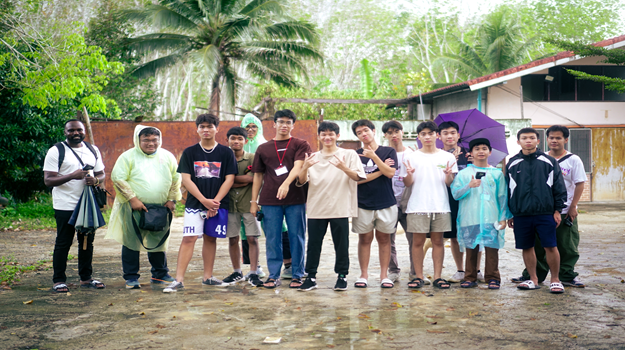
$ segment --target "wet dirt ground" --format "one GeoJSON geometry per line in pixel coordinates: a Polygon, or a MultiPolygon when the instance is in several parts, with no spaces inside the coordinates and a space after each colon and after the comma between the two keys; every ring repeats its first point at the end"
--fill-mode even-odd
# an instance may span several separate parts
{"type": "MultiPolygon", "coordinates": [[[[403,269],[401,280],[393,289],[380,289],[376,243],[373,247],[368,289],[357,289],[352,286],[360,272],[357,259],[357,235],[350,235],[351,268],[348,292],[336,292],[332,290],[336,277],[333,272],[334,256],[330,234],[326,236],[318,280],[319,289],[309,292],[290,290],[284,285],[275,290],[257,289],[243,283],[225,288],[201,286],[202,266],[198,244],[186,278],[186,290],[173,294],[163,294],[160,287],[151,286],[149,268],[145,252],[141,256],[142,290],[126,290],[121,274],[120,245],[113,241],[103,240],[104,232],[97,233],[93,275],[108,284],[104,291],[78,289],[77,260],[69,261],[68,274],[71,290],[67,296],[51,292],[52,270],[29,273],[10,290],[0,291],[0,347],[4,349],[80,349],[84,348],[129,349],[165,348],[174,349],[378,349],[447,348],[560,349],[617,349],[625,347],[625,203],[582,204],[579,220],[581,233],[580,258],[577,269],[588,288],[582,289],[567,288],[564,295],[550,294],[546,283],[537,291],[520,291],[508,279],[520,275],[523,265],[520,251],[515,250],[512,231],[508,229],[506,247],[500,250],[500,267],[503,283],[500,291],[487,290],[485,283],[474,289],[461,289],[457,283],[444,292],[427,285],[418,291],[408,290],[408,247],[403,233],[396,237],[403,269]],[[280,344],[263,344],[266,337],[281,337],[280,344]]],[[[27,232],[0,232],[0,255],[13,254],[21,264],[51,258],[55,233],[47,231],[27,232]]],[[[215,276],[222,278],[231,272],[226,241],[219,241],[215,276]]],[[[174,233],[169,249],[170,268],[175,271],[181,229],[177,228],[174,233]]],[[[455,271],[450,251],[446,249],[444,277],[450,277],[455,271]]],[[[426,274],[433,274],[430,252],[425,263],[426,274]]],[[[175,222],[179,228],[183,219],[177,218],[175,222]]],[[[75,245],[70,253],[77,255],[75,245]]]]}

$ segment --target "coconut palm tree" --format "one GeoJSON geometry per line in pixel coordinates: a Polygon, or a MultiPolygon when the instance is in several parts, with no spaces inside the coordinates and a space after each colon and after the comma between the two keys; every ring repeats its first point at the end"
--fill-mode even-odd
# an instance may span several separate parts
{"type": "Polygon", "coordinates": [[[471,45],[463,40],[455,37],[458,47],[457,54],[446,54],[437,59],[438,63],[455,68],[467,79],[475,78],[499,71],[519,65],[531,60],[529,50],[535,42],[535,38],[525,39],[522,32],[522,28],[517,19],[506,10],[500,10],[487,15],[483,24],[479,26],[475,38],[475,44],[471,45]]]}
{"type": "Polygon", "coordinates": [[[313,25],[307,22],[290,19],[284,13],[284,0],[161,0],[156,4],[150,4],[142,8],[125,11],[124,17],[138,24],[150,26],[155,32],[131,39],[132,48],[141,54],[160,54],[157,58],[143,64],[134,70],[133,75],[140,77],[154,76],[158,71],[181,62],[189,62],[202,74],[206,74],[212,83],[210,109],[218,116],[222,92],[227,102],[234,104],[237,94],[237,88],[242,82],[241,72],[270,80],[285,86],[296,86],[297,82],[307,78],[306,62],[311,61],[322,61],[322,56],[317,48],[319,37],[313,25]]]}

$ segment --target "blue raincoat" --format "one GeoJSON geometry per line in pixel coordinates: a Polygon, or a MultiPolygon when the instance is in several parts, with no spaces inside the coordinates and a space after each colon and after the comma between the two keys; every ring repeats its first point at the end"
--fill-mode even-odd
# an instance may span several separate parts
{"type": "Polygon", "coordinates": [[[459,210],[457,222],[457,237],[461,252],[465,252],[465,248],[475,249],[477,245],[498,249],[504,246],[505,225],[499,230],[500,222],[513,218],[508,208],[507,186],[505,178],[501,170],[493,167],[483,168],[471,164],[466,168],[459,172],[451,185],[451,191],[454,198],[459,201],[459,210]],[[474,188],[469,187],[470,182],[477,172],[482,172],[486,174],[481,180],[481,186],[474,188]]]}

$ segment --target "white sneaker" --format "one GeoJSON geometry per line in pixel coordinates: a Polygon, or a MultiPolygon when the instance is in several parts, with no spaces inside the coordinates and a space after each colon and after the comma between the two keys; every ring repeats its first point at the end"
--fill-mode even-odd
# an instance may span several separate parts
{"type": "Polygon", "coordinates": [[[477,279],[480,283],[481,282],[485,283],[485,281],[483,273],[480,271],[478,271],[477,275],[477,279]]]}
{"type": "Polygon", "coordinates": [[[399,281],[401,272],[397,272],[399,273],[389,273],[388,275],[388,279],[395,283],[395,282],[399,281]]]}
{"type": "Polygon", "coordinates": [[[163,290],[164,293],[174,293],[178,291],[179,290],[184,289],[184,286],[182,282],[174,281],[164,289],[163,290]]]}
{"type": "Polygon", "coordinates": [[[448,282],[454,283],[458,283],[464,280],[465,274],[465,272],[457,271],[456,272],[451,278],[447,279],[448,282]]]}

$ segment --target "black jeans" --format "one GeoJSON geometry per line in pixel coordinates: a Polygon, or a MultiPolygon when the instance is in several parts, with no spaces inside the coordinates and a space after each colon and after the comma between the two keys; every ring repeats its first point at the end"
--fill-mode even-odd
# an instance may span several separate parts
{"type": "MultiPolygon", "coordinates": [[[[139,270],[140,266],[140,252],[132,250],[122,245],[122,252],[121,254],[123,271],[124,275],[123,276],[126,281],[140,278],[139,270]]],[[[147,252],[148,259],[152,267],[151,270],[152,278],[162,280],[168,275],[169,270],[167,264],[166,256],[165,252],[147,252]]]]}
{"type": "MultiPolygon", "coordinates": [[[[53,283],[62,283],[66,282],[66,278],[67,258],[76,233],[74,226],[68,223],[72,215],[73,211],[69,211],[55,210],[55,216],[57,228],[57,234],[53,256],[53,283]]],[[[78,270],[81,281],[87,281],[91,280],[92,274],[92,266],[94,234],[83,235],[78,233],[78,270]],[[87,249],[83,250],[85,235],[87,240],[87,249]]]]}
{"type": "Polygon", "coordinates": [[[319,264],[323,241],[327,230],[328,224],[330,224],[331,231],[335,252],[335,262],[334,271],[338,274],[347,275],[349,270],[349,222],[348,218],[335,218],[333,219],[308,219],[308,237],[307,257],[305,270],[309,278],[315,278],[319,264]]]}

